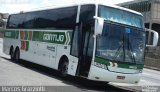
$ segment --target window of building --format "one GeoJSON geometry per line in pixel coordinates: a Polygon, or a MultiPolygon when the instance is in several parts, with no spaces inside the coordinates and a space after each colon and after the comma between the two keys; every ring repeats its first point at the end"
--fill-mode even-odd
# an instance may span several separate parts
{"type": "Polygon", "coordinates": [[[145,23],[145,28],[148,28],[149,30],[149,23],[145,23]]]}
{"type": "Polygon", "coordinates": [[[151,3],[149,1],[146,1],[137,3],[129,4],[129,7],[125,7],[139,12],[147,12],[151,10],[151,3]]]}

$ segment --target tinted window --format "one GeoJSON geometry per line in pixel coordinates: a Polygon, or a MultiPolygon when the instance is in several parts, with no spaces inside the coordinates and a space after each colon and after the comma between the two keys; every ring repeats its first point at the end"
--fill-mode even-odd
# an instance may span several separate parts
{"type": "Polygon", "coordinates": [[[144,55],[145,39],[145,31],[140,30],[136,28],[121,26],[115,24],[111,24],[105,23],[104,25],[103,32],[101,36],[97,37],[97,46],[96,55],[99,57],[107,59],[111,61],[125,62],[132,63],[143,64],[144,59],[144,55]]]}
{"type": "Polygon", "coordinates": [[[118,9],[105,6],[100,5],[99,8],[99,17],[101,17],[105,19],[106,20],[107,20],[123,24],[132,26],[140,28],[144,28],[143,19],[143,17],[139,15],[126,11],[118,9]]]}
{"type": "Polygon", "coordinates": [[[79,44],[79,39],[78,41],[79,37],[79,34],[77,29],[74,33],[72,44],[72,48],[71,53],[72,55],[78,57],[78,56],[79,48],[78,50],[79,44]]]}
{"type": "Polygon", "coordinates": [[[91,33],[89,37],[89,42],[87,55],[91,57],[92,57],[93,53],[93,43],[94,45],[93,33],[91,33]]]}
{"type": "Polygon", "coordinates": [[[24,28],[28,29],[32,28],[37,29],[47,28],[52,29],[73,29],[76,23],[77,9],[77,7],[68,7],[70,8],[65,8],[55,9],[40,11],[35,12],[31,12],[22,14],[12,15],[11,16],[9,20],[8,26],[6,27],[11,28],[24,28]]]}
{"type": "Polygon", "coordinates": [[[36,16],[35,24],[34,28],[45,28],[60,29],[73,29],[75,25],[76,21],[77,12],[77,8],[75,7],[72,7],[68,8],[64,8],[52,10],[49,10],[35,13],[38,15],[36,15],[37,17],[36,16]]]}
{"type": "Polygon", "coordinates": [[[8,20],[9,23],[7,24],[7,28],[23,28],[23,23],[25,18],[25,14],[13,14],[15,15],[11,15],[9,18],[9,22],[8,20]]]}
{"type": "Polygon", "coordinates": [[[34,21],[36,17],[36,13],[29,13],[25,14],[26,16],[25,20],[23,24],[24,27],[22,28],[33,28],[34,26],[34,21]]]}
{"type": "Polygon", "coordinates": [[[80,11],[80,22],[82,22],[84,23],[89,22],[87,21],[93,19],[93,16],[95,16],[95,5],[82,5],[80,11]]]}

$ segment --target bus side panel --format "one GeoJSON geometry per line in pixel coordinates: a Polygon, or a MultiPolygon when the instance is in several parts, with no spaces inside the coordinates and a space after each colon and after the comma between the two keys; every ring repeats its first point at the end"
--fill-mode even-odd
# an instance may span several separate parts
{"type": "Polygon", "coordinates": [[[11,45],[11,41],[10,43],[11,39],[9,41],[9,38],[3,38],[3,53],[7,54],[8,56],[9,54],[11,45]]]}
{"type": "Polygon", "coordinates": [[[20,41],[17,39],[7,38],[3,38],[3,52],[8,55],[9,55],[10,49],[12,45],[14,49],[14,51],[16,47],[20,47],[20,41]]]}
{"type": "Polygon", "coordinates": [[[54,68],[58,69],[59,62],[62,56],[66,56],[67,57],[69,61],[68,70],[68,74],[74,76],[76,75],[76,73],[78,62],[78,58],[74,57],[70,55],[70,44],[69,46],[67,45],[58,45],[57,48],[57,52],[56,63],[56,67],[54,68]]]}
{"type": "MultiPolygon", "coordinates": [[[[69,59],[70,54],[69,56],[70,52],[70,46],[64,45],[57,45],[57,52],[56,63],[55,68],[58,69],[59,62],[62,56],[65,56],[69,59]]],[[[69,61],[70,63],[70,60],[69,61]]]]}
{"type": "Polygon", "coordinates": [[[42,65],[52,68],[55,68],[56,50],[57,52],[56,47],[56,45],[48,43],[42,42],[30,41],[28,51],[21,50],[21,58],[25,60],[29,61],[42,65]],[[49,47],[51,48],[55,48],[53,49],[49,49],[49,47]]]}
{"type": "MultiPolygon", "coordinates": [[[[20,59],[26,60],[31,62],[35,63],[58,70],[58,68],[59,62],[62,56],[64,55],[68,58],[69,62],[69,74],[74,76],[76,72],[78,62],[78,58],[74,57],[70,55],[70,43],[69,45],[70,39],[71,39],[69,34],[67,33],[64,34],[67,35],[69,40],[64,41],[69,43],[59,44],[58,44],[47,42],[37,41],[33,41],[33,38],[29,39],[28,36],[25,35],[30,33],[29,32],[21,31],[15,31],[15,32],[17,36],[18,34],[17,39],[11,38],[4,38],[4,52],[7,54],[9,54],[10,47],[13,46],[14,48],[14,49],[18,46],[20,50],[20,59]]],[[[66,37],[67,40],[67,36],[66,37]]]]}
{"type": "Polygon", "coordinates": [[[70,56],[70,60],[69,64],[68,68],[69,66],[68,70],[68,74],[72,75],[73,76],[77,75],[76,74],[78,63],[78,58],[73,56],[70,56]]]}

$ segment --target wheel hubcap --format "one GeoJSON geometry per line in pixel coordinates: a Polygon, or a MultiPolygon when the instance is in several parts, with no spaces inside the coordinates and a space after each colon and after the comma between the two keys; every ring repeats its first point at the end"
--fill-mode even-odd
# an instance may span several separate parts
{"type": "Polygon", "coordinates": [[[63,74],[67,74],[68,70],[68,64],[69,63],[65,62],[62,67],[62,72],[63,74]]]}
{"type": "Polygon", "coordinates": [[[13,49],[11,52],[11,58],[15,57],[14,56],[13,53],[13,49]]]}
{"type": "Polygon", "coordinates": [[[20,59],[19,58],[19,52],[17,50],[16,55],[16,60],[20,59]]]}

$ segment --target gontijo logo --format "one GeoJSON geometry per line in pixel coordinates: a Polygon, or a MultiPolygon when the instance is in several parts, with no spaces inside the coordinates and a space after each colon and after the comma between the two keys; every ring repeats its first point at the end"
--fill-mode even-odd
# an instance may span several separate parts
{"type": "Polygon", "coordinates": [[[46,33],[43,33],[43,39],[42,37],[43,42],[48,42],[60,44],[64,44],[68,45],[70,42],[70,36],[69,32],[50,32],[46,33]]]}
{"type": "Polygon", "coordinates": [[[45,41],[49,41],[62,42],[64,41],[64,35],[52,34],[44,34],[43,37],[44,42],[45,41]]]}

